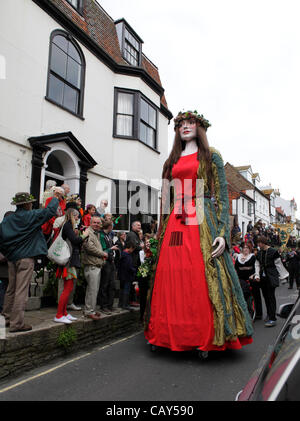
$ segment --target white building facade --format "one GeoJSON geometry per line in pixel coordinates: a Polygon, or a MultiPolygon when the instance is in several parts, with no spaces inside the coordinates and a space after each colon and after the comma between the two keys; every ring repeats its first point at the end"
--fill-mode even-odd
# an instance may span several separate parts
{"type": "Polygon", "coordinates": [[[255,223],[260,220],[267,225],[266,226],[270,225],[270,199],[261,191],[259,187],[260,179],[258,173],[253,173],[251,166],[235,167],[243,177],[253,184],[254,188],[253,190],[247,190],[246,195],[250,197],[253,201],[253,216],[252,221],[255,223]]]}
{"type": "Polygon", "coordinates": [[[269,204],[270,222],[271,224],[276,223],[276,197],[275,190],[269,185],[270,186],[261,187],[260,190],[270,199],[269,204]]]}
{"type": "Polygon", "coordinates": [[[287,217],[289,217],[291,223],[296,223],[296,217],[297,205],[295,201],[295,199],[290,200],[286,200],[282,198],[277,189],[277,193],[275,197],[275,203],[276,207],[281,207],[287,217]]]}
{"type": "Polygon", "coordinates": [[[109,210],[116,214],[122,214],[120,229],[129,229],[133,215],[125,215],[126,209],[115,194],[123,183],[139,180],[139,188],[149,200],[141,203],[137,219],[147,222],[158,214],[158,193],[162,167],[168,153],[168,125],[172,115],[168,109],[157,68],[142,52],[143,41],[125,20],[114,22],[96,1],[90,0],[12,0],[0,3],[0,56],[5,57],[5,78],[0,79],[0,166],[1,176],[0,221],[5,211],[15,209],[9,203],[16,192],[29,191],[41,202],[46,180],[54,179],[58,184],[69,183],[72,193],[79,193],[84,202],[99,206],[101,199],[109,199],[109,210]]]}
{"type": "Polygon", "coordinates": [[[247,227],[250,221],[254,226],[253,216],[254,208],[255,203],[251,197],[241,192],[239,198],[237,199],[232,200],[232,210],[236,216],[237,216],[239,225],[241,229],[242,234],[243,238],[247,232],[247,227]]]}

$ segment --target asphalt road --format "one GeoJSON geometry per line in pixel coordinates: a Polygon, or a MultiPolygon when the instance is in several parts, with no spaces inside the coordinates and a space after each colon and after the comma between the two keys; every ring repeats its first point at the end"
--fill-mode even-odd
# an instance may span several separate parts
{"type": "MultiPolygon", "coordinates": [[[[58,360],[50,364],[16,379],[0,383],[0,401],[187,401],[233,401],[238,391],[242,389],[263,356],[273,343],[285,320],[279,319],[277,326],[272,328],[266,328],[263,321],[255,322],[254,342],[240,350],[230,350],[223,352],[211,352],[208,359],[204,361],[199,360],[196,352],[188,352],[176,353],[162,348],[155,353],[151,353],[141,332],[128,338],[124,338],[114,343],[63,359],[58,360]]],[[[277,289],[277,296],[278,306],[285,302],[294,302],[296,298],[296,290],[288,290],[286,284],[277,289]]]]}

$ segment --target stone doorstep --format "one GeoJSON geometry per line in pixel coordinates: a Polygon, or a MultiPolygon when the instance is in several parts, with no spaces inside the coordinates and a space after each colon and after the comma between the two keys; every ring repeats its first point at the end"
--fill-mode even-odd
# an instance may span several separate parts
{"type": "Polygon", "coordinates": [[[26,304],[25,311],[30,311],[39,310],[41,307],[41,298],[39,297],[29,297],[27,302],[26,304]]]}
{"type": "Polygon", "coordinates": [[[72,314],[79,319],[69,325],[60,324],[53,321],[56,312],[56,308],[44,308],[38,310],[25,313],[25,322],[33,327],[32,331],[27,332],[11,333],[6,328],[6,335],[5,339],[0,340],[0,380],[39,366],[59,356],[65,355],[66,351],[57,344],[57,340],[60,334],[71,327],[76,331],[77,340],[68,351],[77,351],[87,347],[103,343],[128,333],[141,330],[142,326],[139,320],[139,309],[134,309],[130,312],[124,310],[119,313],[114,313],[110,315],[105,315],[101,314],[101,319],[97,321],[84,317],[82,311],[73,311],[72,314]]]}

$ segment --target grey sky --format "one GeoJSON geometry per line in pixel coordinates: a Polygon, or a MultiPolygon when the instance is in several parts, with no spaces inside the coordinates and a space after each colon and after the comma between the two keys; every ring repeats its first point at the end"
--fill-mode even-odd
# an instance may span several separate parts
{"type": "MultiPolygon", "coordinates": [[[[300,29],[299,20],[300,4],[299,0],[280,1],[276,0],[191,0],[187,2],[175,0],[153,0],[149,2],[142,0],[97,0],[113,19],[124,17],[144,41],[143,51],[159,68],[169,107],[175,116],[179,110],[196,109],[210,121],[212,126],[208,131],[209,143],[222,153],[224,161],[236,166],[250,164],[254,172],[259,172],[263,186],[271,183],[274,188],[280,188],[282,198],[289,199],[295,198],[300,212],[299,166],[300,152],[299,142],[300,136],[299,122],[300,98],[300,29]]],[[[173,131],[170,129],[169,144],[172,144],[173,131]]]]}

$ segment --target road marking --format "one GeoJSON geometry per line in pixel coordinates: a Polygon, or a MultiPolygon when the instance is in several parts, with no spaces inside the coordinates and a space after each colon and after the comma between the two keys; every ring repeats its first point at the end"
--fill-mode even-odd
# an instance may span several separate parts
{"type": "Polygon", "coordinates": [[[127,337],[119,340],[110,344],[109,344],[97,349],[97,351],[102,350],[117,344],[122,342],[126,342],[125,341],[134,337],[140,334],[143,331],[138,331],[140,332],[134,333],[134,334],[127,337]]]}
{"type": "Polygon", "coordinates": [[[21,381],[15,384],[2,389],[0,389],[0,394],[6,392],[22,385],[26,383],[34,380],[40,377],[44,376],[53,372],[60,368],[91,355],[96,352],[99,351],[103,350],[119,343],[123,342],[136,336],[142,332],[138,332],[125,338],[99,348],[94,351],[90,353],[85,354],[68,361],[58,365],[50,369],[21,381]]]}
{"type": "Polygon", "coordinates": [[[59,365],[48,370],[43,372],[24,380],[17,383],[13,385],[0,390],[0,393],[3,393],[7,391],[22,385],[28,382],[36,379],[42,376],[49,374],[54,371],[67,365],[71,363],[81,359],[87,356],[91,355],[91,353],[87,353],[89,354],[84,354],[84,355],[73,359],[59,365]]]}

